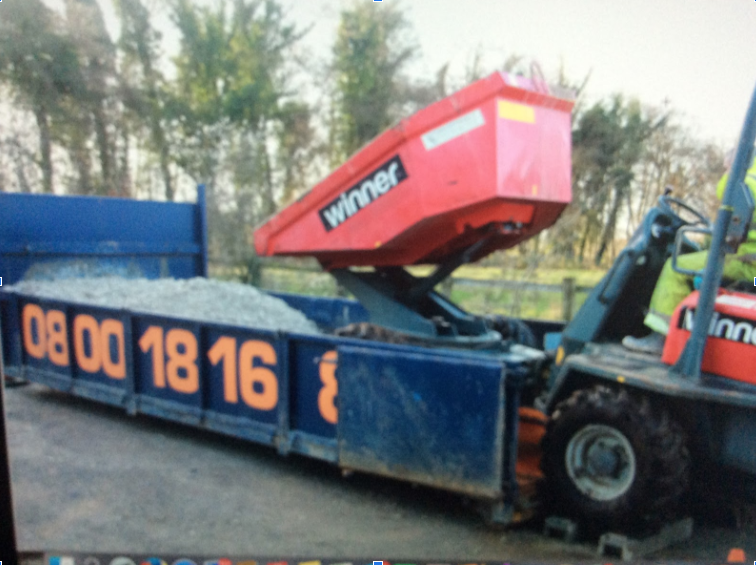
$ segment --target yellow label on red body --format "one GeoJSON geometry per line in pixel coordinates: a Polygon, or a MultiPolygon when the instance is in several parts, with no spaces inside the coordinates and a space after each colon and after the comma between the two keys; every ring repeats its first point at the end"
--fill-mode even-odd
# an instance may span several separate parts
{"type": "Polygon", "coordinates": [[[499,117],[505,119],[527,123],[531,124],[535,123],[535,111],[533,107],[504,100],[500,100],[499,103],[499,117]]]}

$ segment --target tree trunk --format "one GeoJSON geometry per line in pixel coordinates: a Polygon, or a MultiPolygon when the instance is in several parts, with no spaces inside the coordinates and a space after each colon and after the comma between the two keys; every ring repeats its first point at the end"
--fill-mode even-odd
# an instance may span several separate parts
{"type": "Polygon", "coordinates": [[[23,193],[30,193],[32,190],[26,174],[25,163],[29,157],[25,158],[24,151],[21,143],[15,135],[9,142],[9,144],[14,150],[10,156],[14,164],[14,171],[19,187],[19,191],[23,193]]]}
{"type": "Polygon", "coordinates": [[[578,260],[581,265],[584,259],[586,247],[590,234],[592,225],[590,218],[586,218],[586,224],[581,240],[579,248],[578,260]]]}
{"type": "Polygon", "coordinates": [[[77,143],[75,147],[72,147],[70,151],[78,173],[78,178],[79,184],[77,190],[77,194],[88,195],[93,193],[91,174],[91,162],[90,153],[85,143],[77,143]]]}
{"type": "Polygon", "coordinates": [[[153,144],[158,153],[160,170],[164,186],[164,193],[167,201],[174,201],[175,193],[170,168],[170,153],[161,119],[161,110],[156,75],[153,64],[153,58],[148,41],[148,37],[150,33],[149,14],[139,0],[123,0],[124,17],[132,20],[135,30],[135,37],[136,49],[144,78],[149,108],[149,125],[153,144]]]}
{"type": "Polygon", "coordinates": [[[113,181],[113,175],[111,159],[111,151],[109,135],[107,129],[107,119],[105,115],[104,99],[100,99],[95,102],[92,113],[94,121],[95,131],[98,146],[103,188],[102,192],[107,193],[115,188],[113,181]]]}
{"type": "Polygon", "coordinates": [[[117,187],[116,194],[121,197],[131,197],[131,191],[130,162],[129,146],[130,132],[125,120],[121,121],[120,135],[122,140],[123,148],[120,158],[120,162],[116,174],[116,181],[117,187]]]}
{"type": "Polygon", "coordinates": [[[614,191],[613,200],[609,215],[601,237],[600,245],[594,260],[594,265],[599,266],[604,255],[615,235],[615,228],[619,210],[624,196],[624,187],[615,186],[614,191]]]}
{"type": "Polygon", "coordinates": [[[43,192],[48,193],[52,193],[53,183],[53,167],[51,157],[51,134],[50,130],[49,117],[46,110],[43,105],[39,104],[34,109],[35,116],[39,130],[39,138],[41,158],[41,164],[43,175],[43,192]]]}
{"type": "Polygon", "coordinates": [[[263,215],[267,217],[275,213],[276,209],[276,206],[272,176],[272,169],[267,146],[267,137],[266,133],[267,129],[267,124],[263,124],[262,130],[262,138],[260,148],[262,152],[264,168],[264,175],[265,185],[263,215]]]}
{"type": "Polygon", "coordinates": [[[164,140],[164,136],[162,136],[162,129],[161,127],[160,143],[160,167],[165,189],[165,197],[167,201],[173,201],[175,196],[169,165],[170,165],[170,158],[167,144],[164,140]]]}

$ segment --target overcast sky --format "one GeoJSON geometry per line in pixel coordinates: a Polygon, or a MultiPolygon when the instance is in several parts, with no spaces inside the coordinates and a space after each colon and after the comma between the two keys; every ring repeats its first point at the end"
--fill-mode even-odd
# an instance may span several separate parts
{"type": "MultiPolygon", "coordinates": [[[[665,100],[688,116],[690,125],[702,135],[730,145],[737,138],[748,101],[756,81],[756,0],[401,0],[423,53],[413,67],[413,72],[430,77],[447,61],[451,62],[451,71],[461,76],[477,48],[491,68],[501,64],[509,54],[517,53],[537,59],[547,75],[556,71],[563,60],[569,76],[577,80],[592,72],[587,91],[593,97],[621,91],[651,104],[660,104],[665,100]]],[[[314,26],[306,40],[313,52],[327,57],[338,21],[340,2],[331,0],[288,0],[290,14],[297,22],[314,26]]],[[[400,0],[384,0],[373,4],[377,10],[400,0]]]]}
{"type": "MultiPolygon", "coordinates": [[[[399,1],[406,13],[422,52],[410,69],[413,74],[429,78],[446,62],[451,62],[451,74],[461,77],[478,50],[487,68],[499,66],[512,53],[538,60],[546,75],[556,72],[562,60],[570,77],[577,81],[591,71],[587,92],[593,98],[616,92],[636,96],[644,102],[656,105],[668,101],[672,107],[684,113],[695,134],[729,145],[736,141],[749,98],[756,82],[756,0],[384,0],[380,2],[361,0],[372,4],[377,11],[399,1]]],[[[328,59],[343,2],[336,0],[282,0],[291,18],[302,28],[313,26],[303,41],[309,53],[324,62],[328,59]]],[[[108,8],[108,25],[115,33],[118,27],[108,8]]],[[[161,24],[161,29],[171,39],[169,27],[161,24]]]]}

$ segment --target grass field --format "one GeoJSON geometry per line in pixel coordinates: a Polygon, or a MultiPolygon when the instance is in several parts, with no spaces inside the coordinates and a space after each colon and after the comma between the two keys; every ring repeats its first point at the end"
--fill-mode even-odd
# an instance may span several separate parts
{"type": "MultiPolygon", "coordinates": [[[[500,314],[519,317],[552,320],[559,320],[562,316],[562,296],[560,291],[549,292],[529,290],[511,290],[494,287],[455,285],[452,281],[451,299],[465,309],[476,314],[500,314]]],[[[604,274],[602,270],[544,268],[533,271],[474,265],[462,267],[455,272],[453,279],[472,279],[482,281],[518,281],[560,286],[564,278],[572,277],[578,287],[591,287],[597,284],[604,274]]],[[[310,270],[302,270],[284,266],[266,266],[262,272],[261,288],[270,290],[320,296],[336,296],[339,290],[333,278],[329,274],[310,270]]],[[[218,278],[235,278],[234,273],[215,269],[211,274],[218,278]]],[[[584,292],[577,292],[575,299],[575,310],[579,307],[588,295],[584,292]]],[[[422,276],[430,272],[430,268],[418,267],[410,269],[414,274],[422,276]]],[[[448,287],[438,289],[445,293],[448,287]]]]}
{"type": "MultiPolygon", "coordinates": [[[[457,285],[452,287],[451,298],[471,312],[482,314],[501,314],[518,317],[551,320],[560,320],[562,316],[562,291],[549,292],[534,290],[509,290],[493,287],[468,287],[457,285]]],[[[493,267],[467,266],[456,271],[455,277],[482,280],[504,280],[553,285],[561,285],[564,278],[573,278],[577,287],[594,287],[600,280],[605,271],[591,270],[543,268],[532,271],[528,270],[504,269],[493,267]]],[[[587,292],[577,292],[575,298],[573,312],[581,306],[587,296],[587,292]]]]}

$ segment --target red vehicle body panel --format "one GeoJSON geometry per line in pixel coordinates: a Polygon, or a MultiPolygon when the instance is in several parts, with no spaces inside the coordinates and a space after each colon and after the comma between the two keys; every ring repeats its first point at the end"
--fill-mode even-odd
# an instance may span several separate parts
{"type": "MultiPolygon", "coordinates": [[[[722,290],[716,299],[714,312],[710,325],[708,338],[702,363],[702,370],[706,372],[756,385],[756,296],[722,290]]],[[[688,340],[699,293],[695,291],[679,305],[673,316],[662,357],[663,363],[672,364],[676,362],[688,340]]]]}
{"type": "Polygon", "coordinates": [[[571,101],[550,95],[544,83],[497,72],[424,109],[378,136],[299,200],[265,222],[254,232],[257,254],[315,256],[327,268],[358,266],[397,266],[440,263],[486,236],[493,224],[499,224],[499,232],[473,258],[478,259],[497,249],[511,247],[553,224],[571,199],[571,101]]]}

